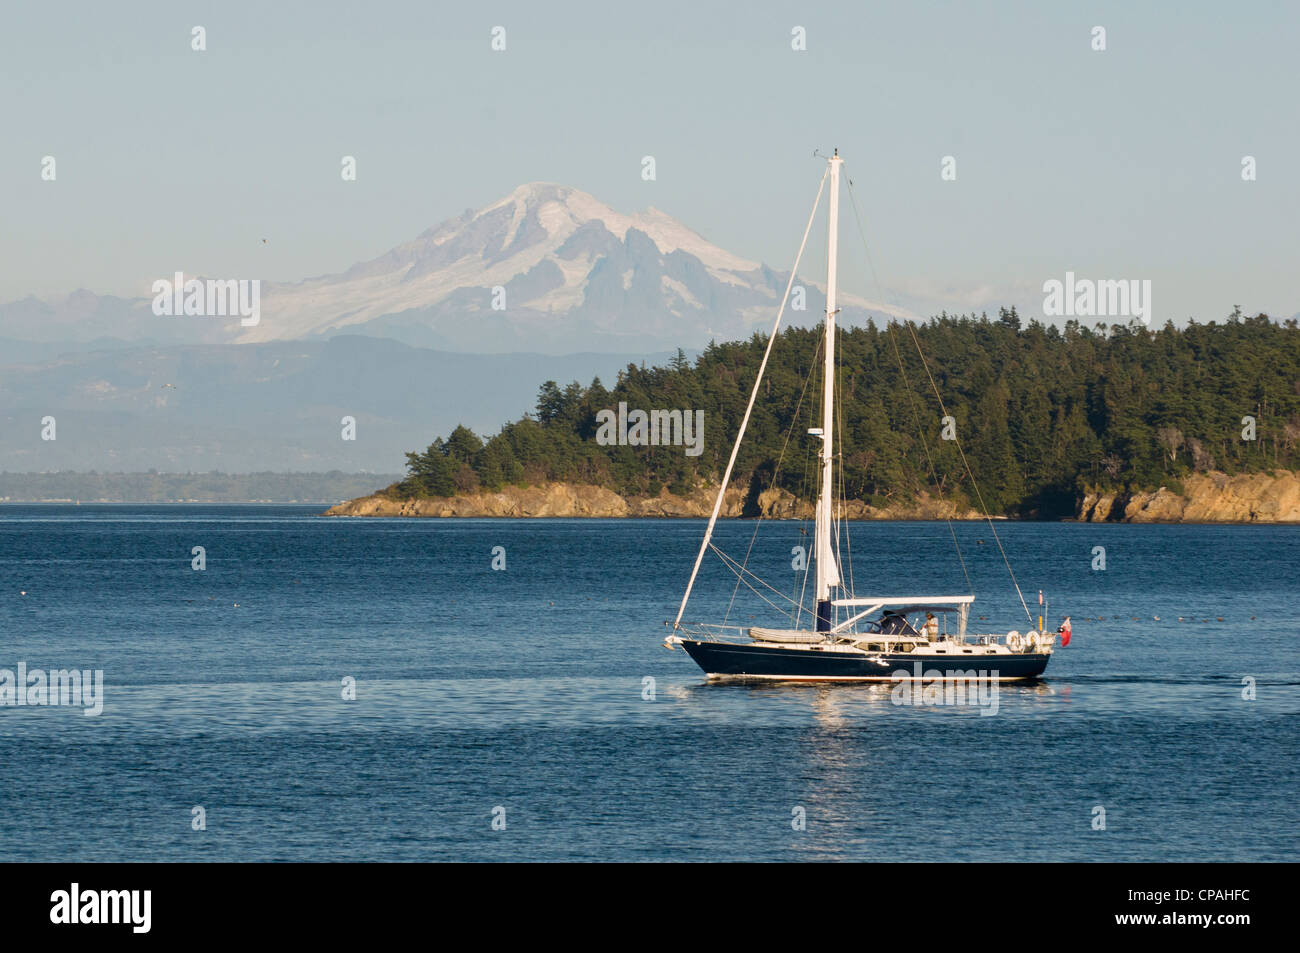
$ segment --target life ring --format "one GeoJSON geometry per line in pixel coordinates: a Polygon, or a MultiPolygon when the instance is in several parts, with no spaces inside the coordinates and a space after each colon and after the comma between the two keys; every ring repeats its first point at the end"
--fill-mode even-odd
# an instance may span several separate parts
{"type": "Polygon", "coordinates": [[[1024,636],[1024,649],[1026,653],[1033,653],[1037,651],[1039,647],[1039,633],[1031,631],[1024,636]]]}
{"type": "Polygon", "coordinates": [[[1020,632],[1013,630],[1007,634],[1006,640],[1006,644],[1009,649],[1014,652],[1020,652],[1024,645],[1020,632]]]}

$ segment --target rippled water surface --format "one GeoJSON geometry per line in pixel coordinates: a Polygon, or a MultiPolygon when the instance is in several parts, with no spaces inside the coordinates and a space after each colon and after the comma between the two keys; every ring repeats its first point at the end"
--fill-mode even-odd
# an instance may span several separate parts
{"type": "MultiPolygon", "coordinates": [[[[842,859],[847,860],[1294,860],[1300,857],[1300,663],[1300,527],[1114,526],[1003,523],[997,527],[1031,607],[1045,588],[1051,625],[1071,614],[1075,640],[1055,656],[1042,683],[1000,689],[991,716],[976,706],[898,706],[888,685],[708,685],[685,653],[661,647],[698,547],[703,521],[338,520],[295,506],[0,506],[0,667],[103,669],[104,711],[94,718],[73,707],[0,707],[0,860],[842,859]],[[203,806],[208,829],[192,831],[192,807],[203,806]],[[191,569],[192,547],[206,548],[206,570],[191,569]],[[356,679],[356,701],[341,698],[344,676],[356,679]],[[506,570],[490,569],[495,546],[505,547],[506,570]],[[1096,546],[1105,547],[1106,570],[1092,569],[1096,546]],[[505,831],[491,827],[496,807],[504,808],[505,831]]],[[[946,523],[865,523],[852,526],[853,569],[859,595],[977,593],[972,629],[1028,628],[987,523],[955,526],[973,585],[967,585],[946,523]]],[[[795,593],[790,547],[808,543],[797,524],[720,523],[719,546],[751,567],[783,593],[795,593]]],[[[714,560],[706,561],[687,619],[780,625],[776,612],[714,560]]]]}

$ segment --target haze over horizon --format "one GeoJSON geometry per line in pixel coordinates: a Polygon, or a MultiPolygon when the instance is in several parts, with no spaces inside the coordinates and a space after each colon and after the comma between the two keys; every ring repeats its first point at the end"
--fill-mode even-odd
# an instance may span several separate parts
{"type": "MultiPolygon", "coordinates": [[[[1066,275],[1153,281],[1154,323],[1219,320],[1236,304],[1283,319],[1299,311],[1294,280],[1300,132],[1292,121],[1297,10],[1254,4],[1228,12],[1199,2],[1180,6],[1178,16],[1106,2],[1079,11],[1022,4],[904,4],[845,12],[758,3],[741,16],[677,3],[633,10],[574,3],[558,11],[508,3],[483,14],[396,2],[357,18],[351,6],[276,7],[143,4],[128,19],[112,8],[73,3],[74,16],[33,7],[9,12],[0,50],[20,82],[0,91],[9,146],[0,157],[0,198],[8,224],[0,236],[0,302],[66,295],[76,289],[130,297],[146,295],[153,280],[176,272],[290,282],[347,271],[470,209],[487,207],[523,183],[549,180],[583,191],[624,214],[656,208],[734,256],[787,271],[821,171],[812,149],[840,148],[865,218],[878,285],[864,262],[847,195],[844,200],[842,280],[846,292],[874,301],[956,312],[1015,303],[1027,317],[1042,316],[1042,282],[1066,275]],[[356,156],[357,181],[341,181],[340,158],[356,156]],[[41,181],[41,160],[56,157],[57,181],[41,181]],[[207,50],[190,49],[194,25],[206,28],[207,50]],[[956,158],[956,180],[939,177],[943,156],[956,158]],[[1258,180],[1241,179],[1245,155],[1258,162],[1258,180]],[[1095,24],[1106,27],[1106,51],[1090,46],[1095,24]],[[492,28],[506,28],[506,50],[491,50],[492,28]],[[807,50],[790,49],[795,26],[806,29],[807,50]],[[644,156],[655,157],[655,180],[642,179],[644,156]]],[[[824,239],[811,241],[803,273],[814,280],[824,268],[824,239]]]]}

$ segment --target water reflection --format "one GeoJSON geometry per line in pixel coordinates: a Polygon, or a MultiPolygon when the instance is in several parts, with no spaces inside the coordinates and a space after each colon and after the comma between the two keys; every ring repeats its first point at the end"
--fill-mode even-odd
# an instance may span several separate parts
{"type": "MultiPolygon", "coordinates": [[[[977,704],[910,706],[897,703],[892,683],[788,682],[702,679],[670,687],[667,694],[685,707],[727,713],[726,724],[792,732],[793,744],[765,746],[786,753],[755,768],[785,778],[781,793],[757,791],[762,824],[772,824],[771,837],[788,848],[791,858],[824,861],[892,859],[882,835],[909,806],[898,801],[897,778],[899,773],[897,737],[890,726],[900,719],[942,719],[959,718],[967,727],[983,720],[977,704]]],[[[1020,719],[1050,711],[1057,701],[1069,699],[1070,687],[1043,681],[997,685],[997,717],[1020,719]]],[[[942,762],[950,746],[935,740],[925,722],[917,721],[912,738],[921,751],[912,753],[923,761],[942,762]]]]}

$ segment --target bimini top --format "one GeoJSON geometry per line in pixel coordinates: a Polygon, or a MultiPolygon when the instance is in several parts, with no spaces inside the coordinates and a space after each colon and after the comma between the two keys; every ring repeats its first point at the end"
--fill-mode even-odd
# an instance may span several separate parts
{"type": "Polygon", "coordinates": [[[889,606],[905,607],[909,609],[926,608],[932,609],[937,606],[958,606],[971,604],[975,597],[971,595],[949,596],[858,597],[832,600],[835,606],[871,606],[880,607],[889,606]]]}

